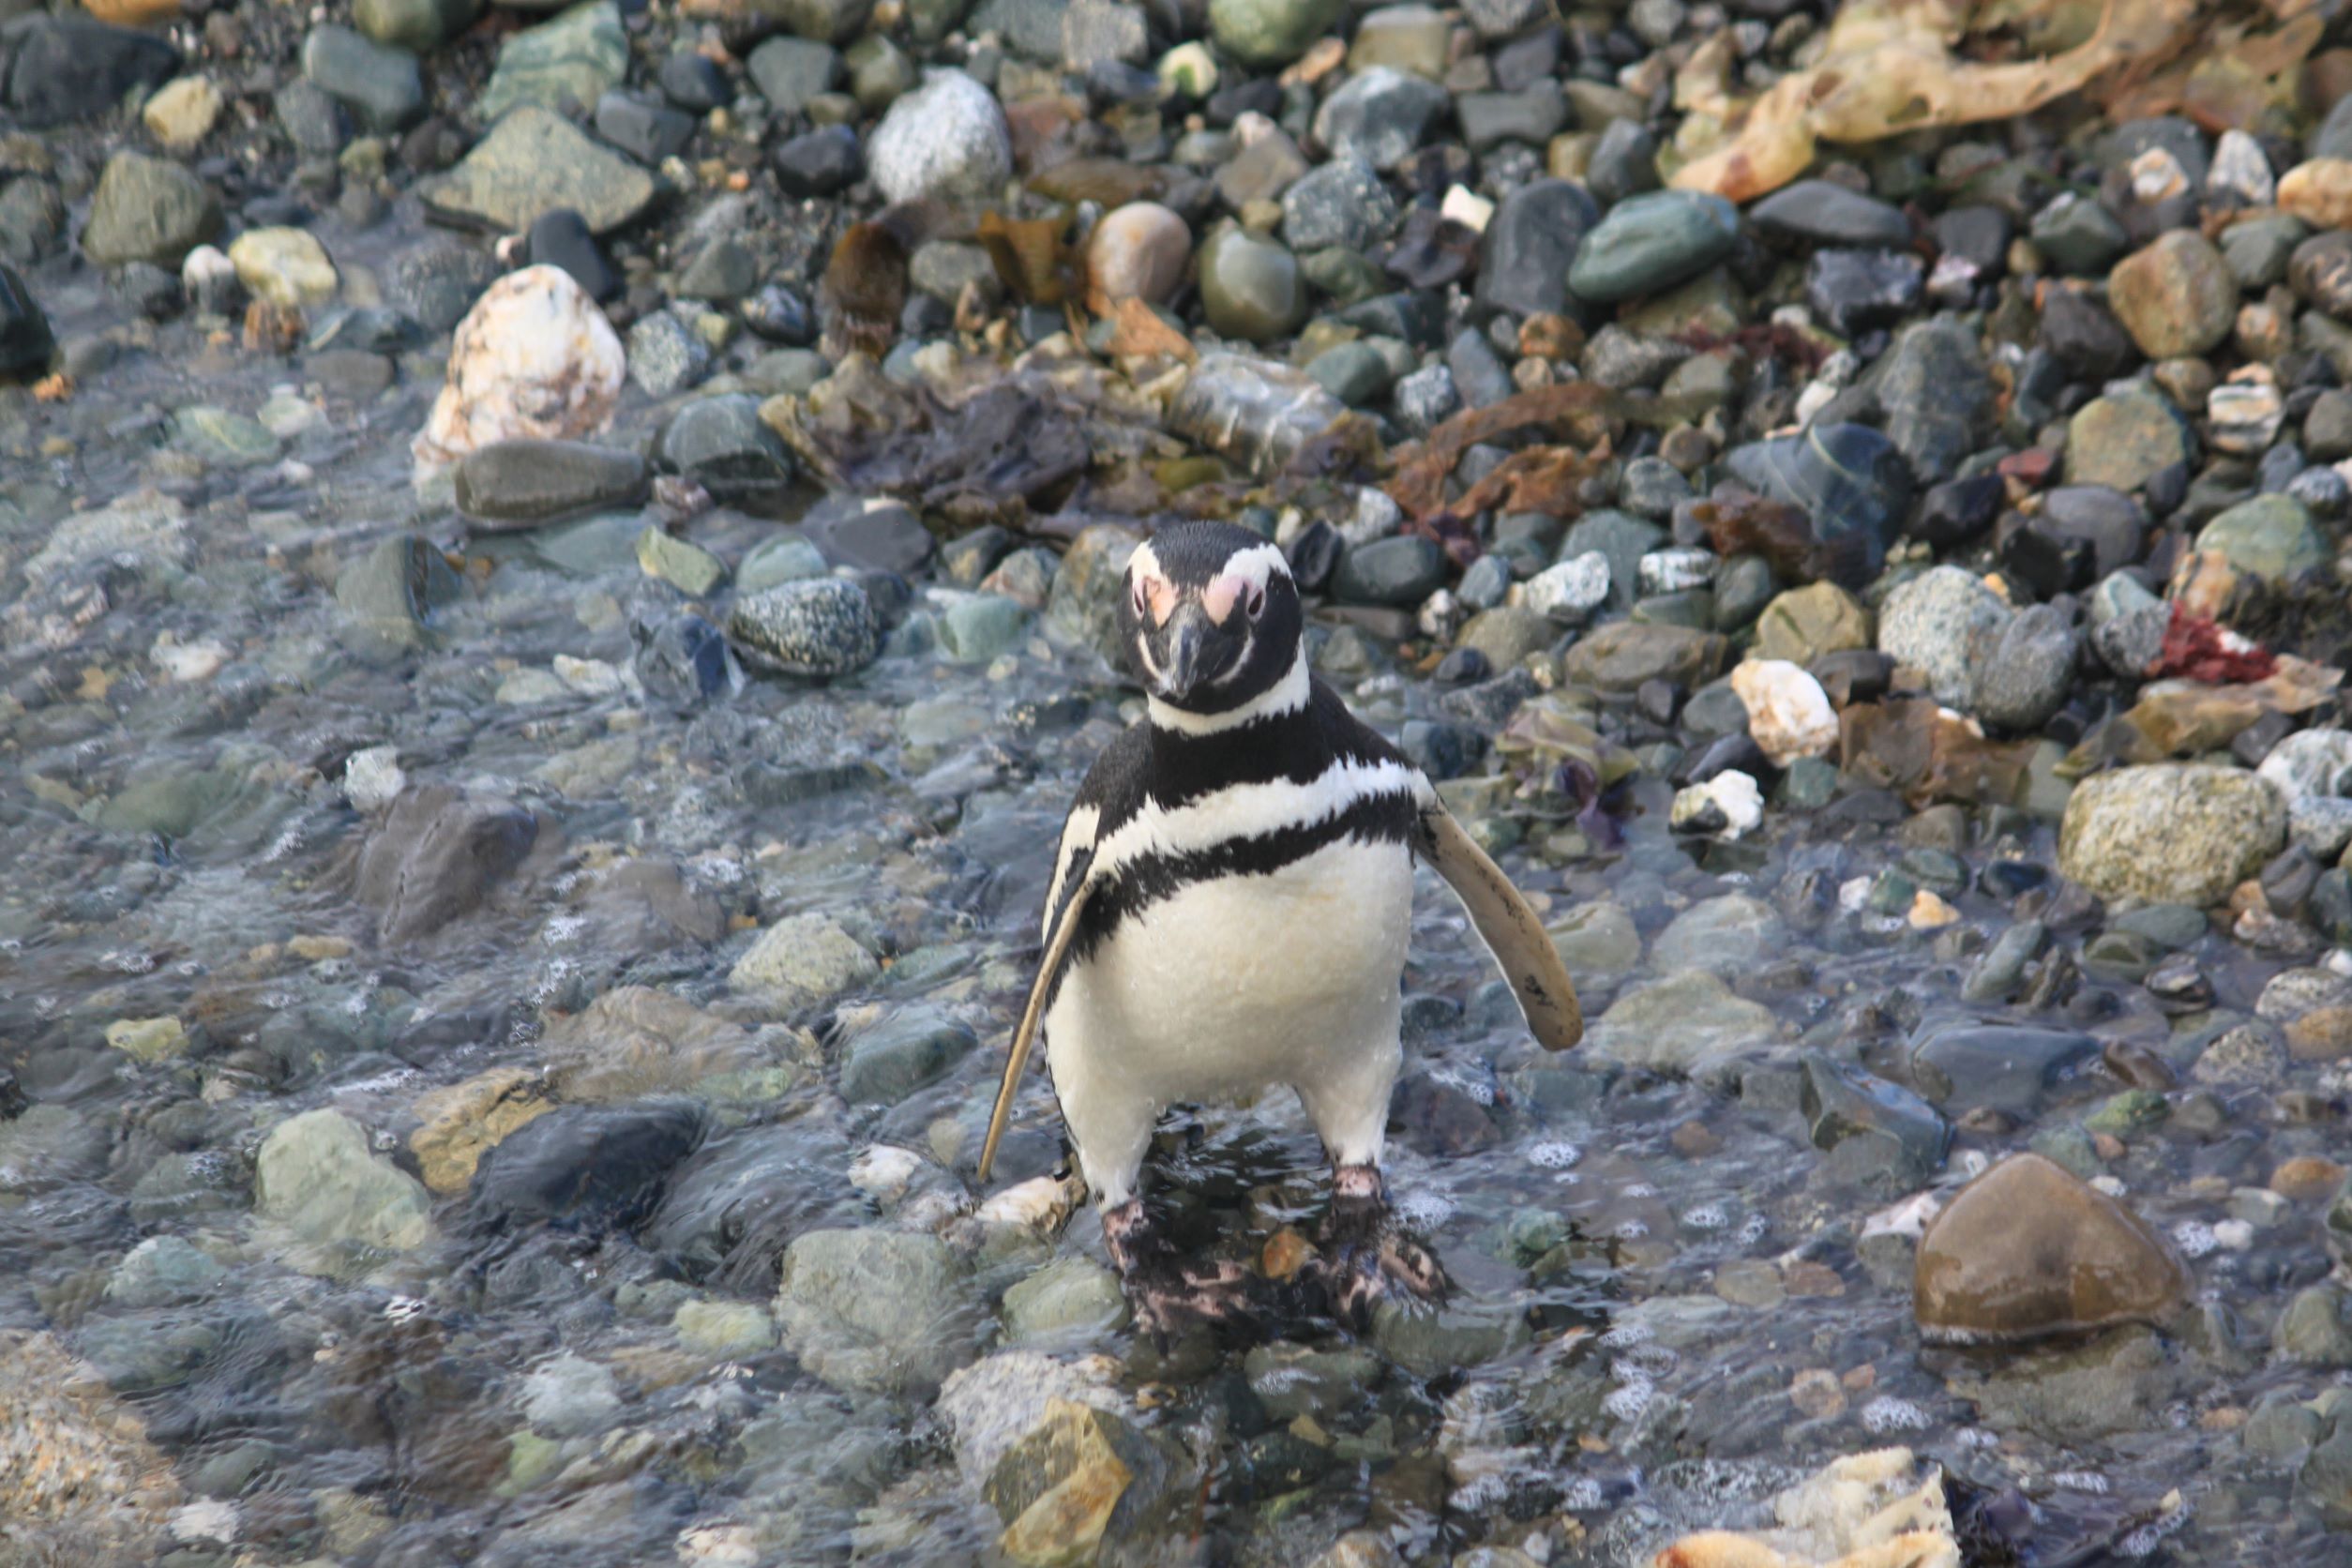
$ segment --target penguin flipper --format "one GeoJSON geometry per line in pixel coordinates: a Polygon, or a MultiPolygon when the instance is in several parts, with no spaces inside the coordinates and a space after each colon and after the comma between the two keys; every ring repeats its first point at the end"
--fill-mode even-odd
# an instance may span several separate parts
{"type": "Polygon", "coordinates": [[[1067,891],[1063,894],[1036,974],[1010,1048],[976,1170],[977,1181],[988,1181],[1036,1033],[1080,925],[1080,917],[1097,884],[1090,875],[1092,853],[1091,848],[1066,871],[1063,882],[1067,891]]]}
{"type": "Polygon", "coordinates": [[[1430,802],[1422,807],[1415,845],[1456,895],[1515,991],[1532,1034],[1546,1050],[1559,1051],[1575,1047],[1583,1035],[1583,1019],[1575,987],[1541,922],[1507,876],[1467,833],[1441,803],[1430,802]]]}

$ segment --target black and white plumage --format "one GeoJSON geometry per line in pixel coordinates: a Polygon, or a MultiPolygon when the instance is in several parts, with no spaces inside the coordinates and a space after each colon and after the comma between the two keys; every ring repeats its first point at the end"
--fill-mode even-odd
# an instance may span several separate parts
{"type": "Polygon", "coordinates": [[[1303,607],[1278,549],[1229,524],[1187,523],[1165,529],[1137,550],[1127,568],[1121,630],[1147,693],[1147,717],[1107,748],[1082,784],[1062,833],[1043,927],[1047,952],[1008,1067],[980,1170],[985,1178],[1033,1032],[1042,1026],[1051,1079],[1080,1169],[1123,1269],[1141,1252],[1138,1173],[1158,1116],[1172,1104],[1234,1097],[1283,1083],[1295,1089],[1333,1160],[1340,1198],[1375,1200],[1390,1093],[1399,1066],[1401,992],[1417,852],[1452,882],[1511,976],[1540,1038],[1559,1049],[1581,1032],[1573,991],[1532,912],[1446,813],[1426,777],[1310,673],[1302,639],[1303,607]]]}

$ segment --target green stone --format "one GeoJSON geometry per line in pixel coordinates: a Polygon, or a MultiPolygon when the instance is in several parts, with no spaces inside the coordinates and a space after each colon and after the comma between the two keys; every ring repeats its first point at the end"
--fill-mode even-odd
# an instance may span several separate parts
{"type": "Polygon", "coordinates": [[[1740,220],[1737,208],[1721,197],[1697,192],[1675,190],[1655,192],[1620,202],[1585,238],[1569,271],[1570,291],[1589,303],[1605,304],[1663,291],[1706,270],[1729,252],[1737,239],[1740,220]]]}
{"type": "Polygon", "coordinates": [[[494,122],[515,107],[531,104],[560,112],[592,111],[600,96],[626,79],[629,53],[617,5],[611,0],[588,0],[537,25],[511,36],[501,49],[494,72],[478,103],[477,112],[484,124],[494,122]]]}
{"type": "Polygon", "coordinates": [[[956,662],[966,664],[985,664],[1018,646],[1028,625],[1028,612],[1018,602],[999,594],[977,594],[957,601],[940,617],[938,629],[941,650],[956,662]]]}
{"type": "Polygon", "coordinates": [[[2173,405],[2153,391],[2136,390],[2091,400],[2069,422],[2066,456],[2066,480],[2069,485],[2103,484],[2126,492],[2141,489],[2154,475],[2170,466],[2189,462],[2192,453],[2189,431],[2173,405]]]}
{"type": "Polygon", "coordinates": [[[175,442],[185,450],[211,465],[247,467],[276,460],[281,449],[278,438],[252,417],[212,406],[201,405],[180,410],[173,418],[175,442]]]}
{"type": "Polygon", "coordinates": [[[726,567],[715,555],[696,545],[673,535],[657,526],[649,526],[639,535],[636,551],[638,563],[647,576],[670,584],[690,596],[702,597],[712,593],[726,580],[726,567]]]}
{"type": "Polygon", "coordinates": [[[2255,496],[2219,514],[2195,538],[2199,551],[2218,551],[2226,557],[2234,567],[2273,582],[2283,582],[2326,565],[2331,557],[2326,541],[2314,525],[2306,508],[2291,496],[2276,492],[2255,496]]]}
{"type": "Polygon", "coordinates": [[[1306,316],[1307,294],[1297,260],[1286,247],[1238,229],[1228,229],[1211,236],[1199,254],[1199,294],[1210,325],[1221,336],[1256,343],[1269,342],[1294,330],[1306,316]]]}
{"type": "Polygon", "coordinates": [[[1208,15],[1211,36],[1219,49],[1253,68],[1274,68],[1291,63],[1326,34],[1332,32],[1346,8],[1345,0],[1209,0],[1208,15]]]}
{"type": "Polygon", "coordinates": [[[2135,1089],[2123,1091],[2109,1097],[2082,1121],[2084,1128],[2093,1134],[2103,1133],[2122,1138],[2163,1122],[2170,1112],[2163,1093],[2151,1090],[2135,1089]]]}

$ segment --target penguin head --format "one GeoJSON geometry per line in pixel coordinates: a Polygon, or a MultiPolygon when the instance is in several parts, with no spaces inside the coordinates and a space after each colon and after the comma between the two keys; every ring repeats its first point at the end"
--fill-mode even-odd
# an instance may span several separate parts
{"type": "Polygon", "coordinates": [[[1270,691],[1291,671],[1299,656],[1303,618],[1298,594],[1281,550],[1260,535],[1229,523],[1193,521],[1165,527],[1134,551],[1126,569],[1119,620],[1130,664],[1153,698],[1183,712],[1206,715],[1229,712],[1270,691]]]}

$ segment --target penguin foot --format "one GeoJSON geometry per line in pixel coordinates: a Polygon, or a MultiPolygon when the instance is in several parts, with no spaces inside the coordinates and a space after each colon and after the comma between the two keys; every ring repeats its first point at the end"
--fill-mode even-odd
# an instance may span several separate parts
{"type": "Polygon", "coordinates": [[[1322,1230],[1319,1274],[1333,1313],[1353,1333],[1368,1332],[1377,1307],[1384,1300],[1424,1304],[1443,1299],[1450,1283],[1434,1255],[1404,1233],[1388,1203],[1384,1182],[1376,1167],[1357,1164],[1334,1168],[1332,1208],[1322,1230]]]}
{"type": "Polygon", "coordinates": [[[1250,1294],[1251,1277],[1237,1261],[1184,1259],[1153,1226],[1139,1199],[1133,1199],[1102,1213],[1106,1247],[1118,1273],[1138,1326],[1150,1333],[1162,1348],[1192,1325],[1240,1326],[1256,1316],[1250,1294]]]}

